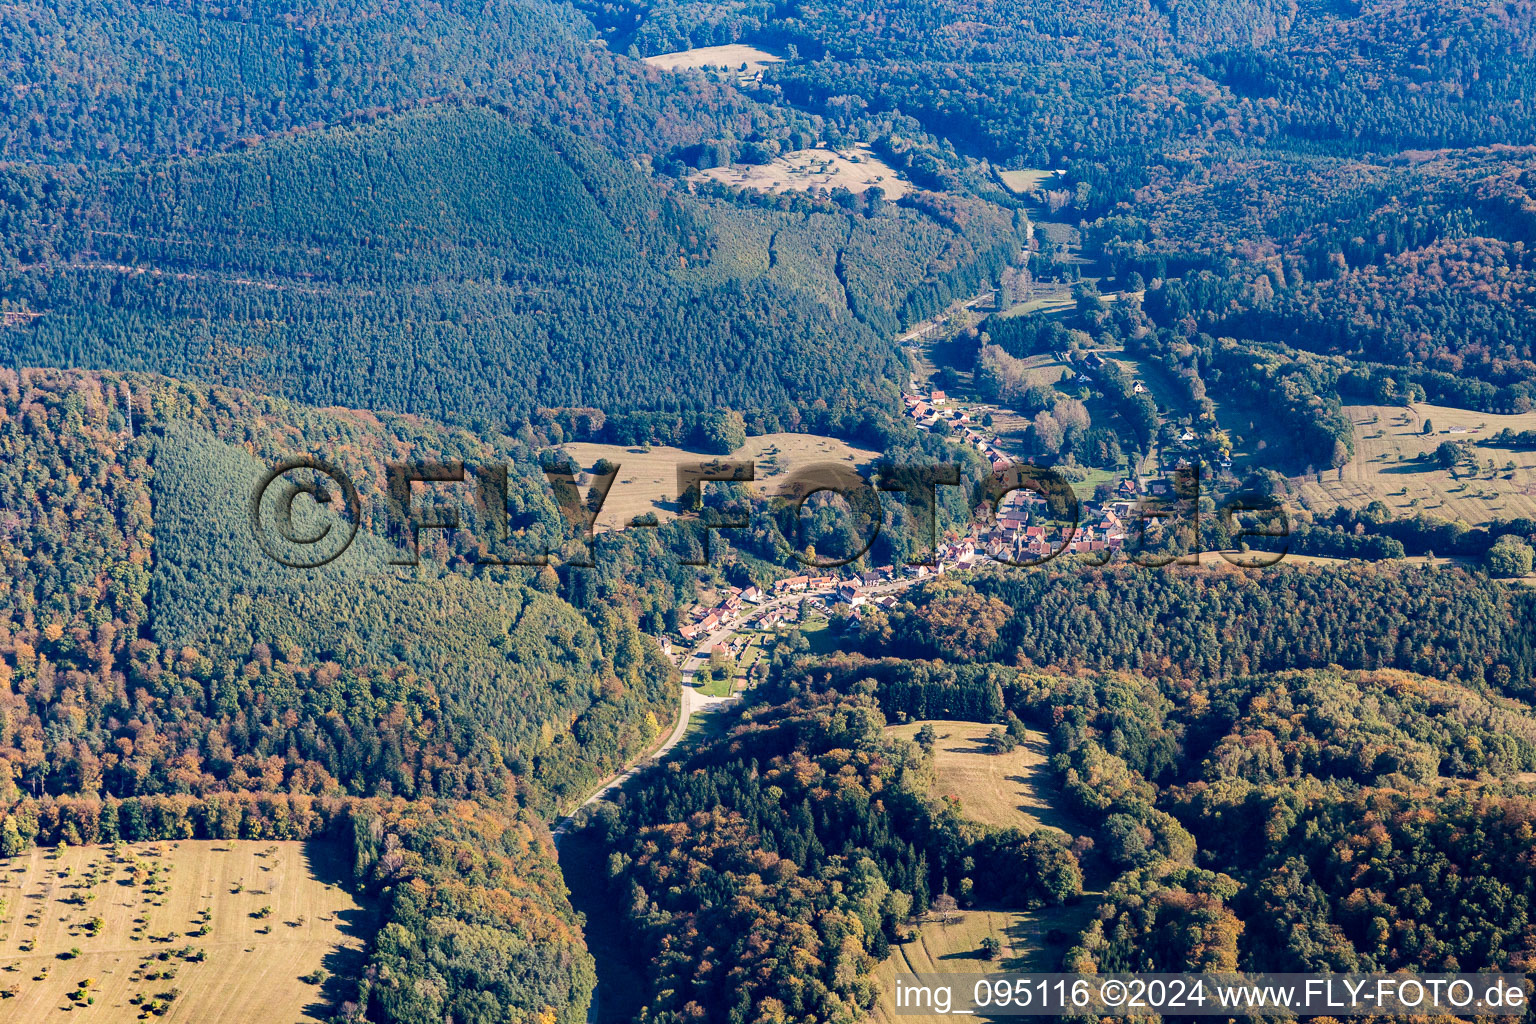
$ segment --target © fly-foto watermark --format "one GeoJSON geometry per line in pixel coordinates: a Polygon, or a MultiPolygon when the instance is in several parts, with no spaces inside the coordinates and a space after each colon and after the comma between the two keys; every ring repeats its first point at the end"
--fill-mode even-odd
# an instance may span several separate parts
{"type": "MultiPolygon", "coordinates": [[[[849,564],[866,554],[885,527],[884,493],[904,503],[910,565],[933,565],[938,547],[938,488],[963,486],[959,464],[881,464],[869,478],[840,463],[814,463],[790,472],[765,504],[799,563],[825,569],[849,564]],[[856,549],[831,558],[806,553],[800,510],[817,493],[844,499],[856,549]]],[[[1020,463],[992,471],[972,489],[973,531],[998,520],[1000,508],[1018,491],[1032,521],[1045,521],[1027,545],[994,543],[982,550],[993,562],[1022,567],[1043,565],[1065,553],[1083,554],[1090,565],[1106,565],[1118,551],[1143,568],[1197,560],[1200,549],[1201,492],[1198,466],[1175,469],[1157,495],[1137,494],[1120,545],[1096,544],[1079,551],[1073,541],[1083,527],[1083,503],[1066,477],[1054,468],[1020,463]],[[1180,551],[1155,550],[1147,544],[1149,529],[1154,535],[1180,529],[1189,542],[1180,551]]],[[[423,530],[463,530],[463,516],[435,490],[430,508],[415,501],[426,489],[454,483],[471,485],[479,565],[544,566],[557,557],[547,544],[535,550],[518,549],[510,526],[508,466],[470,467],[460,461],[388,464],[383,533],[396,547],[391,564],[416,565],[423,530]]],[[[349,549],[363,523],[363,503],[350,476],[333,463],[304,456],[280,463],[261,478],[249,502],[250,525],[259,547],[274,561],[292,568],[319,568],[349,549]],[[332,512],[330,517],[295,516],[300,497],[332,512]]],[[[677,525],[690,541],[676,554],[683,564],[709,564],[712,536],[717,531],[750,527],[750,516],[705,503],[704,485],[753,483],[757,469],[751,461],[713,460],[677,464],[677,525]]],[[[1236,566],[1272,566],[1286,555],[1291,520],[1277,497],[1240,491],[1213,508],[1233,545],[1251,537],[1271,543],[1267,550],[1240,556],[1224,550],[1218,553],[1236,566]],[[1262,526],[1240,522],[1243,513],[1264,517],[1262,526]]],[[[570,466],[544,465],[542,470],[569,531],[590,548],[598,519],[622,467],[609,462],[605,472],[593,473],[585,497],[570,466]]],[[[655,516],[637,516],[628,528],[658,527],[655,516]]]]}

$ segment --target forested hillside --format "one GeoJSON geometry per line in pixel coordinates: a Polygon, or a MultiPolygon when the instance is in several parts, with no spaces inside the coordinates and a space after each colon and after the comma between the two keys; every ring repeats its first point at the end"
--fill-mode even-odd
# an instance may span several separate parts
{"type": "Polygon", "coordinates": [[[679,1021],[706,1015],[749,1020],[766,1011],[805,1021],[857,1019],[875,1002],[870,972],[930,909],[957,898],[961,908],[1041,908],[1079,899],[1085,873],[1105,881],[1100,906],[1066,957],[1065,969],[1094,971],[1527,969],[1536,953],[1530,842],[1536,803],[1506,787],[1536,769],[1536,719],[1524,704],[1403,672],[1293,671],[1210,680],[1119,674],[1052,675],[1005,667],[841,655],[817,659],[780,650],[770,677],[729,729],[677,765],[652,770],[590,823],[586,838],[610,850],[606,890],[651,973],[638,1000],[641,1021],[679,1021]],[[1026,725],[1047,731],[1064,809],[1088,831],[1070,843],[1056,831],[1003,829],[967,823],[952,800],[928,800],[932,745],[891,740],[882,723],[936,718],[996,722],[997,744],[1026,725]],[[1430,894],[1437,878],[1454,888],[1459,898],[1430,894]]]}
{"type": "Polygon", "coordinates": [[[408,569],[387,564],[399,552],[380,516],[367,522],[354,551],[322,570],[287,569],[257,549],[247,506],[261,473],[281,458],[318,451],[348,471],[377,512],[385,502],[384,460],[442,457],[509,466],[516,529],[560,549],[559,513],[531,451],[505,438],[500,446],[407,419],[316,413],[284,403],[150,378],[32,371],[6,377],[7,667],[15,708],[6,721],[12,775],[36,792],[129,794],[255,789],[367,795],[378,790],[459,798],[516,793],[543,809],[652,737],[644,716],[666,714],[670,673],[653,646],[638,640],[637,608],[604,586],[585,615],[548,593],[552,571],[489,568],[470,577],[473,537],[427,533],[422,565],[408,569]],[[58,749],[42,742],[43,724],[69,706],[81,739],[58,749]],[[130,719],[156,737],[141,750],[109,739],[130,719]]]}
{"type": "Polygon", "coordinates": [[[669,411],[690,429],[722,407],[783,415],[820,401],[856,412],[893,401],[898,362],[879,334],[901,325],[926,286],[944,289],[929,305],[975,283],[954,272],[990,273],[1018,249],[1012,215],[978,208],[965,229],[943,226],[912,207],[793,216],[731,207],[715,211],[688,196],[668,193],[626,161],[554,128],[522,128],[497,108],[444,106],[272,141],[235,153],[172,160],[129,171],[102,171],[53,193],[47,171],[32,219],[7,237],[13,260],[6,284],[11,301],[43,315],[5,337],[16,362],[146,369],[252,387],[313,402],[446,415],[514,429],[544,406],[669,411]]]}
{"type": "Polygon", "coordinates": [[[638,64],[618,61],[588,43],[589,27],[568,8],[532,0],[497,0],[491,4],[422,2],[262,5],[215,8],[184,1],[126,5],[40,1],[7,6],[0,21],[8,45],[10,90],[0,101],[5,159],[18,162],[127,164],[160,157],[235,148],[269,136],[455,96],[481,96],[512,106],[529,119],[553,119],[609,145],[641,152],[696,142],[714,124],[770,124],[786,120],[732,92],[700,83],[683,90],[654,88],[659,76],[638,64]]]}
{"type": "Polygon", "coordinates": [[[915,743],[889,739],[870,687],[850,687],[847,692],[804,693],[779,704],[751,709],[680,765],[652,770],[613,808],[603,808],[589,826],[586,839],[613,848],[604,882],[609,899],[623,908],[627,937],[653,966],[638,997],[644,1022],[676,1022],[704,1017],[745,1021],[776,1014],[786,1020],[849,1021],[860,1019],[876,998],[871,972],[915,915],[952,888],[1018,908],[1061,903],[1080,895],[1082,881],[1075,856],[1058,835],[976,827],[923,796],[932,753],[915,743]]]}
{"type": "Polygon", "coordinates": [[[978,574],[968,583],[941,581],[918,590],[888,615],[872,612],[861,625],[867,650],[969,662],[1135,671],[1150,675],[1210,679],[1261,671],[1341,665],[1353,669],[1395,668],[1494,689],[1529,701],[1536,692],[1536,593],[1452,568],[1388,565],[1329,568],[1281,566],[1250,572],[1155,572],[1136,569],[1047,568],[978,574]]]}
{"type": "MultiPolygon", "coordinates": [[[[774,699],[805,699],[806,694],[871,694],[886,716],[1026,722],[1049,732],[1056,776],[1067,804],[1091,830],[1092,844],[1074,846],[1086,871],[1111,879],[1097,913],[1065,960],[1069,970],[1128,971],[1226,970],[1295,971],[1528,969],[1536,955],[1530,831],[1536,807],[1525,782],[1536,759],[1536,719],[1523,704],[1401,672],[1295,671],[1208,681],[1122,674],[1056,676],[1003,668],[847,656],[779,665],[772,689],[774,699]]],[[[926,891],[968,892],[954,862],[929,860],[926,891]]],[[[1050,877],[1040,865],[1023,876],[1050,877]]],[[[990,902],[977,885],[977,905],[990,902]]]]}
{"type": "Polygon", "coordinates": [[[888,335],[982,288],[1019,250],[1023,217],[971,195],[906,197],[900,204],[827,195],[699,195],[672,176],[706,139],[758,140],[805,147],[821,137],[821,119],[751,100],[729,87],[666,74],[593,45],[581,16],[560,4],[533,2],[483,5],[219,10],[169,5],[66,10],[44,3],[6,10],[0,28],[16,49],[1,113],[0,300],[25,314],[2,335],[11,366],[54,365],[158,372],[285,395],[308,403],[415,412],[513,432],[547,409],[596,409],[609,418],[584,419],[592,436],[701,443],[708,418],[723,407],[781,424],[822,417],[821,426],[880,437],[904,372],[888,335]],[[409,49],[406,61],[352,58],[409,49]]]}
{"type": "MultiPolygon", "coordinates": [[[[1053,219],[1084,228],[1084,268],[1129,291],[1142,292],[1153,321],[1180,345],[1202,334],[1286,360],[1301,352],[1343,356],[1360,372],[1344,389],[1395,403],[1428,400],[1491,412],[1528,412],[1533,406],[1531,165],[1536,129],[1527,103],[1536,27],[1527,8],[1370,0],[1359,4],[1210,2],[1145,5],[939,2],[803,3],[788,7],[663,0],[579,3],[614,49],[633,45],[641,53],[743,40],[788,55],[767,68],[761,94],[823,117],[829,131],[862,141],[921,180],[972,181],[964,161],[1050,172],[1031,197],[1053,219]]],[[[1313,391],[1334,391],[1337,372],[1303,361],[1313,391]]],[[[1329,443],[1299,465],[1329,466],[1329,443]]],[[[1198,378],[1214,392],[1221,375],[1201,366],[1198,378]]]]}
{"type": "Polygon", "coordinates": [[[322,570],[283,569],[256,552],[248,506],[256,479],[281,457],[322,452],[380,506],[386,461],[454,458],[507,468],[512,521],[526,540],[561,547],[560,517],[532,450],[508,436],[481,439],[416,418],[325,410],[145,375],[0,369],[0,548],[6,589],[0,595],[0,854],[13,855],[34,843],[193,838],[356,836],[359,881],[380,891],[387,922],[372,951],[377,982],[361,999],[386,1020],[475,1010],[582,1021],[592,970],[554,871],[544,818],[653,741],[675,706],[675,674],[636,623],[667,595],[598,577],[565,602],[552,569],[471,569],[475,546],[428,533],[419,567],[391,567],[389,532],[361,533],[355,551],[322,570]],[[478,963],[494,947],[501,968],[478,963]]]}
{"type": "MultiPolygon", "coordinates": [[[[1529,450],[1536,442],[1536,6],[1429,0],[397,0],[21,1],[0,11],[0,858],[47,846],[169,840],[322,839],[347,853],[360,898],[377,909],[361,970],[346,973],[336,1024],[586,1024],[604,949],[634,951],[627,999],[641,1024],[855,1024],[877,1010],[877,969],[957,913],[1014,919],[1009,966],[1086,971],[1536,971],[1536,588],[1530,588],[1529,450]],[[801,508],[730,484],[677,495],[658,464],[678,451],[726,454],[780,431],[838,436],[835,458],[891,485],[902,464],[960,463],[962,485],[938,488],[943,572],[902,574],[919,545],[916,492],[887,494],[880,539],[825,491],[801,508]],[[1299,505],[1287,543],[1310,564],[1124,566],[1146,504],[1191,468],[1211,483],[1193,504],[1206,549],[1279,547],[1215,513],[1228,496],[1299,505]],[[1088,548],[1027,570],[970,558],[1045,541],[1038,510],[977,517],[988,474],[1022,458],[1069,477],[1096,533],[1088,548]],[[593,480],[662,487],[667,514],[589,537],[550,481],[565,472],[590,511],[593,480]],[[796,550],[861,571],[788,592],[796,550]],[[746,526],[705,542],[691,512],[751,515],[746,526]],[[976,750],[936,749],[939,720],[963,722],[976,750]],[[326,463],[262,490],[275,464],[299,456],[326,463]],[[990,790],[945,793],[945,771],[987,776],[990,790]],[[967,818],[978,798],[995,804],[1013,828],[967,818]],[[289,558],[326,542],[351,545],[332,561],[289,558]],[[462,461],[465,480],[401,471],[462,461]]],[[[832,444],[759,445],[760,483],[832,444]]]]}

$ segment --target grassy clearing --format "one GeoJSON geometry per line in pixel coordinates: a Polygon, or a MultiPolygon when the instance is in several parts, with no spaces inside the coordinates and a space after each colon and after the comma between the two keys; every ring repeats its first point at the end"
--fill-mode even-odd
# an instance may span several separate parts
{"type": "Polygon", "coordinates": [[[759,48],[743,44],[731,44],[719,46],[701,47],[643,58],[646,63],[666,70],[701,69],[716,69],[728,71],[739,71],[745,63],[747,72],[754,73],[773,63],[781,61],[781,57],[759,48]]]}
{"type": "Polygon", "coordinates": [[[813,655],[829,654],[838,648],[837,639],[828,619],[820,616],[812,616],[808,621],[801,624],[800,628],[809,643],[809,653],[813,655]]]}
{"type": "Polygon", "coordinates": [[[940,720],[928,723],[912,722],[887,728],[889,733],[912,740],[923,724],[932,724],[939,737],[934,756],[935,780],[931,795],[959,798],[961,813],[974,821],[1004,827],[1015,827],[1027,830],[1042,827],[1070,834],[1074,831],[1064,817],[1052,807],[1056,792],[1048,762],[1048,740],[1043,732],[1029,730],[1025,742],[1007,754],[992,754],[986,737],[996,726],[985,723],[940,720]]]}
{"type": "MultiPolygon", "coordinates": [[[[950,396],[966,405],[972,417],[971,426],[995,436],[996,445],[1003,451],[1021,454],[1025,450],[1022,446],[1032,422],[1032,417],[1025,417],[1015,410],[984,399],[976,389],[972,372],[961,372],[958,383],[949,389],[950,396]],[[982,425],[982,420],[985,415],[991,415],[991,426],[982,425]]],[[[1069,366],[1048,353],[1041,353],[1022,359],[1025,378],[1028,384],[1061,394],[1058,387],[1064,374],[1072,372],[1069,366]]]]}
{"type": "Polygon", "coordinates": [[[1150,361],[1115,353],[1112,357],[1132,379],[1139,380],[1145,385],[1163,415],[1176,417],[1188,414],[1190,410],[1179,391],[1163,369],[1150,361]]]}
{"type": "Polygon", "coordinates": [[[1029,168],[1014,170],[1002,170],[997,172],[999,178],[1005,186],[1016,194],[1025,195],[1033,193],[1044,183],[1055,176],[1053,170],[1029,168]]]}
{"type": "Polygon", "coordinates": [[[692,180],[712,179],[734,186],[768,192],[787,190],[801,191],[842,187],[858,195],[879,186],[887,199],[897,200],[915,189],[899,172],[876,156],[867,144],[859,145],[836,151],[820,147],[786,153],[765,164],[741,164],[702,170],[691,176],[692,180]]]}
{"type": "Polygon", "coordinates": [[[1044,312],[1049,313],[1063,312],[1075,308],[1075,300],[1067,293],[1032,298],[1012,306],[1000,315],[1010,317],[1044,312]]]}
{"type": "Polygon", "coordinates": [[[1219,426],[1227,431],[1232,443],[1233,472],[1240,476],[1266,467],[1263,452],[1264,441],[1260,427],[1251,408],[1241,408],[1233,402],[1212,398],[1216,420],[1219,426]]]}
{"type": "Polygon", "coordinates": [[[68,848],[57,853],[38,849],[0,863],[0,896],[7,905],[0,928],[0,990],[15,992],[0,1004],[0,1019],[12,1021],[97,1020],[114,1023],[139,1019],[220,1024],[264,1024],[327,1020],[341,985],[301,979],[317,971],[346,975],[357,972],[371,919],[340,882],[349,867],[335,846],[319,842],[182,841],[124,845],[117,854],[107,847],[68,848]],[[149,1013],[152,1002],[164,1007],[163,1016],[149,1013]]]}
{"type": "MultiPolygon", "coordinates": [[[[662,522],[677,516],[677,466],[720,457],[670,446],[633,447],[582,442],[562,446],[582,467],[589,470],[601,459],[607,458],[621,467],[595,526],[598,532],[625,528],[637,515],[654,514],[662,522]]],[[[796,467],[819,462],[835,462],[862,469],[878,455],[871,450],[853,447],[838,439],[813,434],[781,433],[751,437],[730,458],[751,460],[756,465],[755,489],[772,492],[796,467]]]]}
{"type": "Polygon", "coordinates": [[[767,650],[765,645],[768,640],[769,634],[761,633],[755,633],[750,635],[747,646],[743,651],[738,661],[740,681],[744,684],[754,666],[766,657],[767,650]]]}
{"type": "MultiPolygon", "coordinates": [[[[950,1020],[954,1017],[897,1014],[892,994],[897,974],[980,974],[1006,971],[1023,972],[1047,972],[1059,970],[1061,959],[1092,918],[1097,903],[1089,897],[1077,904],[1034,911],[969,910],[958,913],[948,924],[935,920],[922,921],[915,929],[913,940],[893,947],[891,956],[874,971],[880,995],[869,1019],[884,1024],[950,1020]],[[1002,959],[986,961],[980,951],[981,941],[991,934],[1002,944],[1002,959]]],[[[1018,1021],[1018,1017],[999,1017],[995,1019],[1018,1021]]]]}
{"type": "Polygon", "coordinates": [[[709,710],[704,712],[696,713],[691,717],[678,747],[690,748],[709,739],[723,734],[725,718],[719,711],[709,710]]]}
{"type": "Polygon", "coordinates": [[[1073,481],[1071,485],[1079,499],[1085,501],[1091,498],[1098,485],[1102,483],[1112,483],[1118,479],[1118,474],[1109,470],[1090,467],[1080,467],[1085,476],[1082,480],[1073,481]]]}
{"type": "Polygon", "coordinates": [[[699,677],[700,681],[697,689],[706,696],[717,697],[727,697],[732,694],[735,682],[734,678],[729,676],[722,679],[707,674],[701,673],[699,677]]]}
{"type": "MultiPolygon", "coordinates": [[[[897,1015],[892,996],[896,974],[979,974],[1003,971],[1053,971],[1059,969],[1061,958],[1090,920],[1096,904],[1091,895],[1076,904],[1033,911],[1017,911],[976,908],[963,911],[946,923],[930,919],[917,924],[912,941],[893,947],[892,955],[875,971],[880,997],[870,1017],[883,1024],[945,1018],[897,1015]],[[984,960],[980,942],[991,935],[1002,944],[1001,960],[984,960]]],[[[1042,827],[1072,834],[1072,824],[1055,808],[1056,790],[1047,761],[1048,741],[1043,733],[1030,729],[1024,744],[1007,754],[992,754],[985,739],[995,726],[984,723],[939,720],[888,727],[888,733],[911,739],[925,723],[933,726],[939,737],[935,750],[935,780],[931,795],[958,797],[962,815],[990,825],[1028,829],[1042,827]]]]}
{"type": "Polygon", "coordinates": [[[1065,373],[1069,378],[1076,375],[1068,365],[1050,354],[1038,354],[1024,358],[1026,380],[1029,384],[1053,390],[1061,382],[1065,373]]]}
{"type": "Polygon", "coordinates": [[[1354,423],[1356,457],[1340,471],[1331,471],[1297,481],[1303,501],[1311,508],[1326,509],[1339,505],[1359,509],[1378,499],[1397,515],[1411,516],[1422,512],[1479,525],[1496,518],[1536,517],[1536,453],[1477,444],[1507,427],[1517,431],[1536,429],[1536,414],[1499,415],[1425,404],[1405,408],[1393,406],[1348,406],[1344,409],[1354,423]],[[1416,461],[1421,453],[1432,452],[1445,441],[1469,442],[1481,467],[1491,458],[1496,470],[1491,474],[1481,468],[1474,476],[1466,466],[1456,468],[1457,479],[1436,464],[1416,461]],[[1422,433],[1426,418],[1432,424],[1433,434],[1422,433]],[[1504,468],[1512,461],[1515,467],[1512,472],[1504,468]]]}

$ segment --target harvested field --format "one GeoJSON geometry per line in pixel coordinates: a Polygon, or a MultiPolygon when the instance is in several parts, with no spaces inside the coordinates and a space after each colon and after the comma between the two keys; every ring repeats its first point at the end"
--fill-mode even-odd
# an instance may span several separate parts
{"type": "Polygon", "coordinates": [[[356,974],[372,921],[341,881],[349,866],[337,848],[323,842],[181,841],[32,851],[0,862],[0,897],[6,905],[0,929],[0,989],[11,994],[0,1003],[0,1021],[35,1022],[54,1020],[121,1022],[137,1018],[194,1024],[287,1024],[328,1019],[334,1012],[333,1000],[352,995],[332,977],[328,984],[312,973],[356,974]]]}
{"type": "MultiPolygon", "coordinates": [[[[652,512],[662,521],[676,516],[677,466],[721,457],[669,446],[637,447],[574,442],[563,447],[584,468],[589,469],[605,457],[621,466],[595,527],[599,532],[626,527],[636,516],[652,512]]],[[[791,470],[812,463],[832,462],[860,469],[875,460],[877,452],[856,448],[834,438],[811,434],[779,433],[747,438],[747,443],[729,457],[750,460],[756,465],[756,489],[771,491],[777,487],[791,470]]]]}
{"type": "Polygon", "coordinates": [[[873,187],[880,187],[887,199],[895,200],[912,191],[913,187],[900,173],[878,158],[866,144],[835,151],[821,147],[784,154],[766,164],[742,164],[701,170],[691,177],[693,181],[708,178],[739,187],[768,192],[786,190],[801,191],[842,187],[859,195],[873,187]]]}

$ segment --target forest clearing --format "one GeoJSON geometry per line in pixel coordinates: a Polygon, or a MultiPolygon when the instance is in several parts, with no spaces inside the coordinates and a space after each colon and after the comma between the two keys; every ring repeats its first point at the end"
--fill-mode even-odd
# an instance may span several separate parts
{"type": "Polygon", "coordinates": [[[939,739],[934,749],[935,782],[930,796],[958,798],[962,816],[989,825],[1029,830],[1042,827],[1070,834],[1071,830],[1053,806],[1054,783],[1050,775],[1048,737],[1038,730],[1028,729],[1025,740],[1012,751],[994,754],[987,737],[998,726],[988,723],[937,720],[929,722],[911,722],[887,728],[890,733],[911,740],[924,725],[932,725],[939,739]]]}
{"type": "MultiPolygon", "coordinates": [[[[914,925],[912,941],[896,945],[874,974],[881,993],[871,1018],[883,1023],[930,1018],[896,1014],[892,996],[896,974],[931,973],[978,974],[999,971],[1054,971],[1062,955],[1092,914],[1092,899],[1073,904],[1032,910],[960,909],[947,916],[931,912],[914,925]],[[981,942],[991,936],[1001,944],[1000,960],[987,960],[981,942]]],[[[961,815],[984,824],[1028,830],[1043,828],[1070,833],[1069,823],[1052,804],[1055,795],[1048,759],[1048,738],[1032,728],[1018,747],[1006,753],[993,753],[987,737],[998,725],[965,721],[935,720],[888,727],[886,732],[910,740],[927,724],[935,730],[933,797],[958,797],[961,815]]]]}
{"type": "Polygon", "coordinates": [[[686,50],[654,55],[644,58],[645,63],[667,70],[704,69],[716,68],[729,71],[745,70],[750,73],[760,71],[769,64],[779,62],[782,58],[759,48],[743,44],[730,44],[718,46],[698,47],[686,50]]]}
{"type": "MultiPolygon", "coordinates": [[[[708,461],[722,456],[667,446],[629,446],[580,442],[562,446],[584,470],[589,470],[602,458],[617,463],[621,468],[595,525],[597,533],[627,527],[635,517],[649,513],[664,521],[676,517],[677,471],[680,465],[708,461]]],[[[876,458],[876,453],[827,436],[796,433],[776,433],[749,437],[745,445],[729,455],[730,459],[752,461],[756,475],[754,486],[759,492],[774,490],[792,470],[808,465],[829,462],[862,469],[876,458]]]]}
{"type": "Polygon", "coordinates": [[[898,176],[899,172],[876,156],[867,144],[859,144],[847,149],[835,150],[819,147],[786,153],[765,164],[741,164],[703,169],[691,176],[691,180],[700,181],[709,178],[725,184],[761,191],[845,188],[858,195],[874,187],[881,188],[886,199],[895,201],[915,189],[910,182],[898,176]]]}
{"type": "Polygon", "coordinates": [[[118,1022],[136,1018],[216,1024],[328,1020],[339,988],[325,984],[336,974],[358,969],[370,919],[340,880],[349,867],[339,852],[323,842],[185,841],[35,849],[0,863],[0,899],[5,903],[0,932],[0,1020],[34,1022],[64,1018],[118,1022]]]}
{"type": "Polygon", "coordinates": [[[1300,494],[1309,507],[1322,510],[1339,504],[1356,510],[1380,500],[1398,517],[1425,513],[1478,526],[1491,520],[1536,516],[1536,452],[1482,444],[1506,428],[1518,432],[1536,429],[1536,413],[1502,415],[1421,403],[1410,406],[1344,406],[1354,426],[1356,454],[1344,468],[1299,481],[1300,494]],[[1432,459],[1419,460],[1420,454],[1433,454],[1443,442],[1464,443],[1477,462],[1477,470],[1466,464],[1448,470],[1432,459]],[[1423,433],[1426,420],[1433,432],[1423,433]]]}

